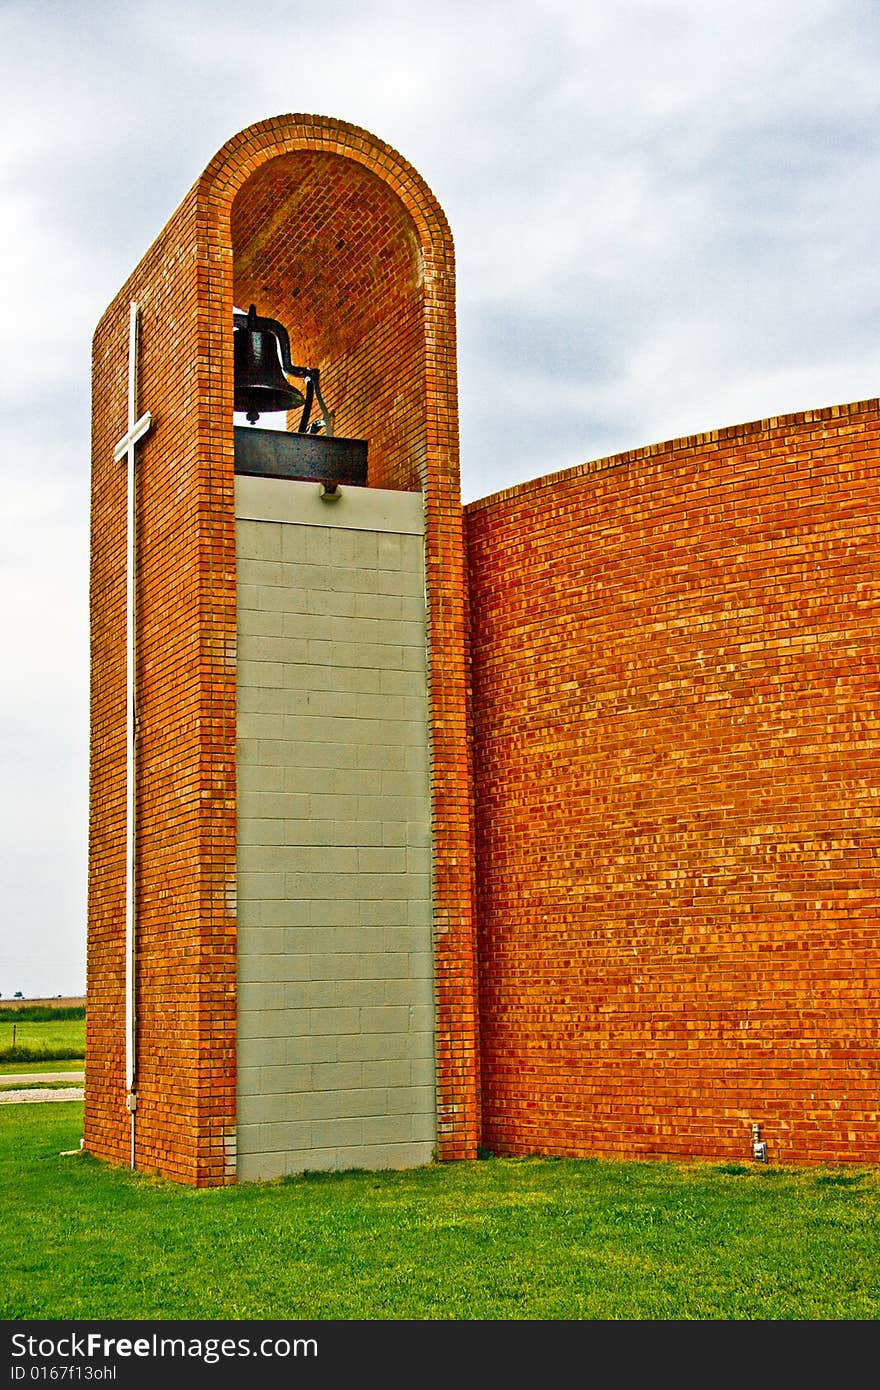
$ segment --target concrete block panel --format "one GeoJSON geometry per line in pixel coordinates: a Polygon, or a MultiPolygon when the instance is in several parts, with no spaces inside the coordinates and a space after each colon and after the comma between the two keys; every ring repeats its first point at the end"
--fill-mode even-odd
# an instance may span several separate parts
{"type": "Polygon", "coordinates": [[[335,1165],[341,1151],[353,1167],[431,1158],[424,1146],[413,1148],[413,1116],[433,1136],[436,1120],[435,1087],[429,1059],[433,981],[428,710],[421,498],[411,495],[347,497],[345,509],[326,507],[311,485],[239,478],[236,487],[241,520],[238,532],[238,647],[239,1175],[276,1171],[288,1140],[287,1170],[335,1165]],[[413,1085],[413,1067],[421,1067],[422,1084],[413,1085]],[[379,515],[389,530],[365,523],[379,515]]]}
{"type": "Polygon", "coordinates": [[[411,1117],[407,1114],[386,1114],[386,1115],[366,1117],[363,1122],[363,1136],[365,1144],[384,1144],[407,1143],[413,1139],[411,1117]]]}
{"type": "Polygon", "coordinates": [[[336,1171],[357,1170],[379,1171],[386,1170],[392,1171],[422,1166],[431,1162],[434,1156],[431,1151],[425,1151],[423,1146],[408,1144],[393,1145],[361,1144],[357,1149],[341,1146],[335,1151],[335,1160],[332,1166],[336,1171]]]}
{"type": "Polygon", "coordinates": [[[317,1121],[311,1125],[311,1145],[317,1150],[333,1151],[334,1157],[332,1164],[315,1164],[309,1161],[308,1168],[321,1167],[335,1168],[356,1167],[364,1167],[364,1122],[360,1119],[336,1119],[317,1121]],[[356,1161],[346,1161],[341,1155],[345,1153],[356,1156],[356,1161]]]}

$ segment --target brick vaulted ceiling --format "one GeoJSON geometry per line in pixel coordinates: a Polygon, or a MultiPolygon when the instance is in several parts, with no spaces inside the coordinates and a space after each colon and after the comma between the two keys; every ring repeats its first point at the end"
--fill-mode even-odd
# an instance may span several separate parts
{"type": "Polygon", "coordinates": [[[234,256],[234,298],[240,310],[255,304],[258,313],[278,319],[288,329],[294,362],[320,368],[324,395],[335,416],[335,433],[370,440],[370,479],[373,484],[410,487],[418,485],[416,466],[424,441],[412,427],[422,414],[415,406],[423,383],[422,272],[420,251],[413,223],[399,198],[372,172],[336,155],[305,150],[268,161],[243,185],[234,202],[231,225],[234,256]]]}

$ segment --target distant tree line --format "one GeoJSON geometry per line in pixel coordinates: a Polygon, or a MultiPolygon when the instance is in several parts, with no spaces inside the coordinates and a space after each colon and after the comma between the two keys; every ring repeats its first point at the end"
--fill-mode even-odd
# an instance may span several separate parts
{"type": "Polygon", "coordinates": [[[48,1022],[84,1018],[86,1013],[85,1006],[54,1007],[43,1005],[33,1005],[18,1007],[6,1007],[0,1006],[0,1022],[48,1022]]]}

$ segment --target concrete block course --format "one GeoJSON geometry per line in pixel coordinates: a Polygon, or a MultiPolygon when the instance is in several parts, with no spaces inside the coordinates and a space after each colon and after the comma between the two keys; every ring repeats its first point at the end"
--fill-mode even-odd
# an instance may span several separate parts
{"type": "Polygon", "coordinates": [[[377,1151],[429,1158],[436,1124],[436,1077],[433,1065],[434,975],[431,930],[431,821],[421,498],[408,494],[348,498],[344,527],[336,527],[338,510],[317,502],[312,485],[270,486],[267,480],[238,479],[239,507],[263,518],[240,521],[237,535],[238,613],[237,767],[238,773],[238,1173],[243,1178],[336,1164],[342,1151],[348,1163],[371,1167],[377,1151]],[[413,534],[379,533],[361,524],[363,516],[415,529],[413,534]],[[399,582],[403,593],[365,592],[359,585],[365,571],[378,577],[383,589],[399,582]],[[421,1148],[412,1145],[414,1117],[418,1117],[421,1148]],[[401,669],[406,651],[415,653],[410,671],[401,669]],[[268,610],[276,621],[271,630],[263,620],[268,610]]]}

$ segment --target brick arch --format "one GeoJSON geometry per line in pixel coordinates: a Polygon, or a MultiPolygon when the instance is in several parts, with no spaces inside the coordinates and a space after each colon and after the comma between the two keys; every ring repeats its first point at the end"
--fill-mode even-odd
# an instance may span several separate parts
{"type": "Polygon", "coordinates": [[[220,201],[229,201],[251,175],[270,160],[296,152],[312,151],[337,155],[372,171],[393,191],[412,218],[422,249],[435,268],[452,267],[454,259],[452,237],[445,214],[428,186],[416,170],[399,152],[364,129],[339,119],[316,115],[292,114],[273,117],[254,124],[229,139],[216,154],[199,179],[197,187],[202,196],[220,201]]]}

